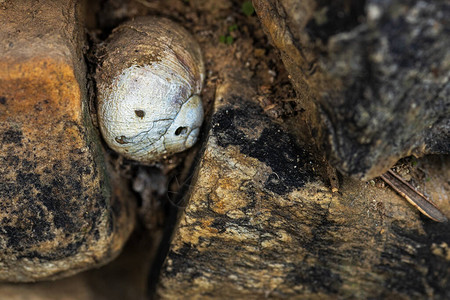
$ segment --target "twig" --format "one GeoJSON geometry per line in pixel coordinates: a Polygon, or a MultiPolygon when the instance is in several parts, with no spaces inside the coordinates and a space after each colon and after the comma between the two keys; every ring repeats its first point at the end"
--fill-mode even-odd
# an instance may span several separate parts
{"type": "Polygon", "coordinates": [[[434,204],[407,182],[403,179],[397,174],[391,170],[380,176],[382,179],[398,193],[425,215],[435,221],[440,222],[447,222],[447,218],[434,204]]]}

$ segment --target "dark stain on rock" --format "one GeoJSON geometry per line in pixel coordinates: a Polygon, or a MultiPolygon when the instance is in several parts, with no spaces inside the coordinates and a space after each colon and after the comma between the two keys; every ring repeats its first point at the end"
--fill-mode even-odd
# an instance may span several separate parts
{"type": "Polygon", "coordinates": [[[40,175],[30,172],[31,173],[27,173],[20,171],[18,171],[16,177],[16,181],[19,186],[23,186],[26,187],[27,185],[30,186],[40,186],[40,175]]]}
{"type": "Polygon", "coordinates": [[[221,218],[217,217],[218,218],[214,218],[214,220],[210,226],[213,228],[217,229],[218,233],[223,233],[226,231],[228,224],[227,220],[225,218],[221,218]]]}
{"type": "Polygon", "coordinates": [[[304,286],[312,292],[315,293],[324,292],[328,295],[338,292],[341,285],[342,285],[342,281],[339,275],[331,272],[329,268],[320,266],[321,265],[313,266],[308,266],[304,265],[297,265],[294,270],[287,274],[286,281],[291,283],[293,287],[294,286],[304,286]]]}
{"type": "Polygon", "coordinates": [[[14,144],[18,146],[23,146],[22,142],[23,138],[23,134],[21,130],[10,128],[3,133],[2,142],[4,144],[14,144]]]}
{"type": "MultiPolygon", "coordinates": [[[[284,207],[273,206],[271,213],[276,220],[283,220],[285,225],[282,226],[292,232],[292,235],[296,237],[293,242],[285,247],[302,249],[308,253],[308,257],[315,259],[317,262],[312,268],[310,263],[304,263],[300,260],[285,277],[286,282],[291,286],[295,286],[302,285],[308,290],[315,293],[324,292],[328,294],[338,293],[343,281],[340,275],[340,271],[336,269],[336,265],[340,266],[344,264],[341,257],[349,257],[342,254],[341,244],[332,237],[339,235],[340,225],[328,218],[329,213],[328,210],[313,202],[305,202],[304,205],[309,205],[314,208],[305,208],[305,211],[315,211],[315,216],[308,216],[308,227],[311,231],[310,234],[302,234],[304,228],[301,223],[301,219],[284,207]]],[[[268,252],[270,256],[266,258],[267,261],[274,260],[279,260],[278,253],[274,252],[268,252]]],[[[359,249],[353,248],[349,250],[358,252],[359,249]]],[[[263,232],[269,232],[268,229],[263,232]]]]}
{"type": "MultiPolygon", "coordinates": [[[[196,266],[194,262],[196,257],[202,259],[202,255],[198,251],[196,248],[192,248],[190,244],[184,243],[182,247],[175,252],[171,251],[169,252],[168,259],[172,260],[172,267],[170,271],[166,269],[165,275],[169,277],[174,277],[178,274],[184,274],[182,275],[188,274],[193,275],[195,272],[198,276],[198,266],[196,266]]],[[[193,280],[196,278],[189,277],[193,280]]]]}
{"type": "Polygon", "coordinates": [[[62,171],[62,165],[61,161],[57,161],[53,164],[52,169],[54,172],[58,172],[62,171]]]}
{"type": "MultiPolygon", "coordinates": [[[[87,181],[96,179],[99,174],[93,170],[93,164],[89,153],[69,153],[65,161],[60,161],[53,158],[43,159],[36,157],[35,150],[24,137],[21,130],[12,127],[5,130],[0,136],[0,161],[0,212],[10,218],[2,218],[0,228],[0,240],[5,241],[5,247],[0,250],[0,257],[5,258],[12,257],[17,260],[24,259],[39,259],[46,262],[76,255],[81,247],[89,247],[104,236],[112,234],[111,228],[104,229],[102,219],[107,210],[108,223],[112,223],[116,215],[111,215],[108,198],[98,191],[93,192],[87,181]],[[48,248],[49,242],[57,241],[58,247],[48,248]]],[[[116,207],[114,211],[120,213],[120,208],[116,207]]]]}
{"type": "Polygon", "coordinates": [[[96,227],[92,227],[89,233],[94,237],[94,240],[98,241],[100,238],[100,233],[98,228],[96,227]]]}
{"type": "Polygon", "coordinates": [[[5,105],[7,101],[7,98],[3,96],[0,96],[0,103],[1,105],[5,105]]]}
{"type": "Polygon", "coordinates": [[[20,159],[17,155],[8,155],[5,159],[5,160],[10,168],[16,168],[18,166],[20,159]]]}
{"type": "Polygon", "coordinates": [[[25,159],[23,159],[22,162],[22,170],[27,171],[29,171],[35,168],[36,168],[36,162],[25,159]]]}
{"type": "Polygon", "coordinates": [[[28,235],[26,231],[20,229],[15,226],[2,226],[3,231],[5,235],[7,238],[7,247],[13,248],[15,249],[19,249],[20,243],[28,238],[28,235]]]}
{"type": "MultiPolygon", "coordinates": [[[[426,135],[425,144],[429,148],[431,153],[442,154],[446,154],[450,153],[450,118],[442,118],[441,120],[437,121],[433,127],[429,129],[426,135]]],[[[450,101],[445,105],[448,107],[443,107],[442,110],[450,111],[450,101]]]]}
{"type": "Polygon", "coordinates": [[[86,239],[84,238],[80,240],[69,244],[63,247],[56,248],[49,252],[44,253],[40,253],[36,251],[24,252],[16,257],[19,259],[24,259],[22,258],[33,259],[39,259],[43,262],[48,261],[57,260],[76,255],[82,245],[86,243],[86,239]]]}
{"type": "MultiPolygon", "coordinates": [[[[303,186],[308,182],[315,178],[315,174],[312,168],[312,156],[297,144],[292,136],[286,133],[281,126],[273,123],[263,112],[260,107],[249,102],[245,104],[245,109],[238,107],[229,107],[223,108],[214,115],[212,120],[213,128],[213,133],[221,147],[226,147],[230,145],[234,145],[239,146],[241,152],[246,155],[255,158],[269,166],[273,172],[265,183],[265,187],[269,190],[280,195],[283,195],[295,189],[303,186]],[[254,132],[258,129],[262,131],[256,139],[251,137],[244,131],[254,132]]],[[[244,99],[236,98],[235,103],[245,103],[244,99]]]]}
{"type": "Polygon", "coordinates": [[[416,231],[411,231],[403,227],[393,224],[393,231],[396,236],[394,240],[405,240],[405,244],[414,245],[414,251],[412,252],[399,246],[401,242],[394,245],[387,244],[380,257],[380,264],[376,265],[376,270],[380,273],[388,272],[385,287],[389,290],[393,291],[417,298],[428,298],[431,286],[433,298],[440,299],[448,299],[450,296],[450,282],[448,279],[450,275],[450,263],[443,257],[433,254],[432,250],[434,245],[439,247],[443,242],[447,243],[450,239],[450,234],[447,223],[436,223],[430,220],[424,219],[424,230],[428,233],[424,235],[416,231]],[[395,266],[390,262],[396,261],[395,266]],[[422,267],[426,263],[426,270],[422,267]],[[438,230],[436,227],[442,227],[438,230]]]}
{"type": "Polygon", "coordinates": [[[53,213],[53,221],[56,228],[64,229],[65,233],[73,233],[78,231],[79,227],[75,225],[74,221],[70,218],[68,214],[71,210],[68,210],[67,203],[62,199],[57,198],[53,191],[51,187],[47,186],[44,188],[50,192],[47,194],[40,193],[37,195],[37,199],[42,202],[45,207],[46,207],[48,211],[53,213]]]}
{"type": "MultiPolygon", "coordinates": [[[[3,199],[10,197],[12,198],[16,196],[18,191],[15,184],[10,182],[0,182],[0,197],[3,199]]],[[[9,204],[4,201],[0,201],[0,208],[2,212],[6,212],[9,204]]],[[[1,223],[5,224],[4,222],[1,223]]]]}
{"type": "Polygon", "coordinates": [[[24,199],[17,209],[12,211],[11,214],[20,218],[20,223],[11,223],[11,219],[7,224],[12,224],[3,227],[7,242],[7,247],[19,251],[26,251],[26,249],[39,243],[54,239],[54,235],[51,230],[51,225],[48,221],[47,216],[40,205],[32,199],[26,200],[24,199]]]}
{"type": "Polygon", "coordinates": [[[26,219],[28,223],[28,227],[31,229],[31,233],[30,237],[32,237],[35,242],[43,242],[48,240],[52,240],[54,238],[54,234],[50,230],[52,225],[42,216],[45,216],[45,213],[42,208],[38,205],[36,205],[34,211],[30,212],[28,217],[26,219]]]}
{"type": "Polygon", "coordinates": [[[321,39],[325,45],[330,37],[339,33],[349,31],[360,24],[363,19],[364,21],[365,13],[365,6],[366,0],[363,1],[359,0],[346,0],[342,1],[330,0],[322,0],[317,2],[316,13],[315,15],[318,14],[326,7],[325,15],[321,20],[323,22],[317,22],[316,18],[312,18],[307,24],[305,29],[309,36],[312,40],[321,39]]]}
{"type": "Polygon", "coordinates": [[[70,243],[66,246],[64,248],[56,249],[55,253],[59,253],[59,258],[72,256],[77,254],[78,251],[81,246],[86,242],[85,238],[82,239],[72,243],[70,243]]]}
{"type": "Polygon", "coordinates": [[[448,254],[450,250],[448,247],[450,242],[450,232],[448,223],[438,223],[430,220],[422,216],[424,221],[424,225],[423,227],[426,233],[426,242],[427,246],[419,248],[419,257],[423,260],[427,261],[428,270],[426,276],[427,283],[432,287],[435,298],[450,299],[450,263],[444,256],[448,257],[448,254]],[[443,256],[436,255],[431,251],[438,246],[442,252],[443,256]],[[445,279],[445,284],[443,283],[445,279]]]}
{"type": "Polygon", "coordinates": [[[91,168],[86,166],[83,166],[78,168],[78,173],[86,175],[90,175],[92,171],[91,172],[91,168]]]}

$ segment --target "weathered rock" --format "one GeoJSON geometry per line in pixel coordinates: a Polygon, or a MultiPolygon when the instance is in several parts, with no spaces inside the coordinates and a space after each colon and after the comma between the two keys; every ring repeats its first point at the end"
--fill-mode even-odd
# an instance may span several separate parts
{"type": "MultiPolygon", "coordinates": [[[[270,120],[253,100],[255,94],[251,72],[231,63],[220,71],[221,79],[215,94],[215,104],[203,153],[191,186],[187,206],[176,230],[160,279],[158,294],[163,299],[260,299],[264,298],[309,299],[422,298],[444,299],[450,296],[450,261],[447,255],[450,241],[449,224],[441,224],[422,218],[417,211],[380,181],[364,183],[344,176],[339,193],[333,193],[317,174],[318,166],[304,146],[300,145],[279,125],[270,120]]],[[[448,181],[450,160],[444,157],[444,161],[428,165],[420,163],[421,170],[433,179],[426,181],[424,176],[415,178],[420,185],[435,181],[441,192],[432,195],[437,205],[449,216],[450,212],[449,186],[448,181]]],[[[428,186],[430,191],[436,191],[435,187],[428,186]]]]}
{"type": "Polygon", "coordinates": [[[379,176],[401,158],[410,155],[421,156],[428,153],[450,153],[450,58],[448,50],[450,46],[450,28],[446,19],[450,12],[450,4],[445,1],[353,1],[273,0],[267,1],[253,0],[254,5],[263,27],[280,54],[299,96],[298,102],[310,114],[309,122],[316,132],[318,143],[323,144],[330,160],[341,172],[365,179],[379,176]]]}
{"type": "Polygon", "coordinates": [[[102,265],[116,257],[134,226],[134,202],[124,186],[127,182],[119,181],[114,174],[109,176],[97,131],[93,127],[88,111],[86,84],[86,70],[83,56],[84,38],[82,2],[61,1],[38,1],[31,4],[27,1],[1,1],[0,6],[0,234],[0,281],[32,281],[66,276],[94,266],[102,265]]]}
{"type": "Polygon", "coordinates": [[[157,244],[154,242],[159,240],[148,238],[153,234],[146,231],[137,230],[132,235],[124,249],[117,259],[106,265],[98,269],[93,269],[82,272],[73,276],[52,281],[46,281],[31,283],[0,283],[0,299],[15,300],[22,300],[24,299],[31,300],[146,300],[147,278],[148,269],[156,249],[157,244]]]}

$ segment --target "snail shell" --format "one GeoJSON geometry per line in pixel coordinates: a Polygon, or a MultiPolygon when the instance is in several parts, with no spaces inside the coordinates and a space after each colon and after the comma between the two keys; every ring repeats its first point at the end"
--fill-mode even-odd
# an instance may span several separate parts
{"type": "Polygon", "coordinates": [[[154,162],[164,157],[191,147],[197,140],[204,113],[200,94],[204,77],[204,66],[199,45],[186,30],[168,19],[152,17],[143,17],[124,23],[115,29],[105,42],[100,52],[101,58],[96,74],[98,98],[97,107],[100,131],[109,147],[127,158],[142,162],[154,162]]]}

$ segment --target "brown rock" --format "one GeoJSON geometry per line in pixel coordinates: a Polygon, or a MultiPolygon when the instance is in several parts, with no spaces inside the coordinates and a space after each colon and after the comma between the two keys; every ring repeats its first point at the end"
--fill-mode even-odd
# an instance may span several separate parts
{"type": "MultiPolygon", "coordinates": [[[[260,299],[264,298],[291,299],[387,298],[392,297],[446,299],[450,285],[450,262],[446,257],[447,245],[450,238],[448,224],[439,224],[422,217],[416,210],[391,190],[375,183],[364,183],[344,176],[339,192],[332,192],[317,174],[318,166],[312,155],[280,126],[268,118],[253,100],[255,83],[246,70],[231,64],[230,68],[224,67],[221,73],[222,79],[216,89],[214,110],[201,159],[191,186],[188,203],[174,236],[160,279],[158,294],[163,299],[260,299]]],[[[448,216],[450,212],[449,186],[445,179],[450,175],[448,157],[439,162],[421,162],[420,167],[443,189],[439,196],[433,198],[448,216]]],[[[424,181],[423,175],[414,177],[421,186],[424,181]]]]}
{"type": "Polygon", "coordinates": [[[147,285],[147,276],[148,270],[157,246],[153,239],[148,239],[151,234],[147,231],[138,230],[133,233],[119,257],[110,263],[98,269],[93,269],[82,272],[73,276],[52,281],[44,281],[32,283],[0,283],[0,299],[15,300],[27,299],[28,300],[144,300],[146,295],[147,285]]]}
{"type": "Polygon", "coordinates": [[[111,260],[118,254],[134,225],[133,202],[115,175],[109,176],[97,131],[93,127],[88,111],[86,84],[86,70],[83,57],[84,35],[82,7],[79,2],[56,1],[34,2],[32,6],[26,1],[1,1],[0,9],[0,178],[0,281],[31,281],[66,276],[94,266],[99,266],[111,260]]]}

